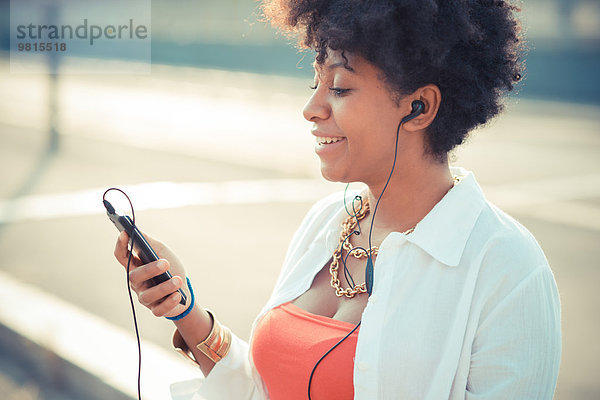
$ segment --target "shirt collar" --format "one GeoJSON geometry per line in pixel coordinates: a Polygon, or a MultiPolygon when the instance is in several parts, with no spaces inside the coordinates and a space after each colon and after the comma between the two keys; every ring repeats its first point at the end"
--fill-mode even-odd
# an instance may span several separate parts
{"type": "Polygon", "coordinates": [[[413,233],[407,236],[407,240],[420,247],[438,261],[449,266],[458,266],[468,239],[485,203],[485,198],[481,189],[472,173],[461,168],[451,168],[453,174],[461,179],[454,186],[417,225],[413,233]]]}
{"type": "MultiPolygon", "coordinates": [[[[485,203],[485,197],[472,172],[458,167],[452,167],[451,171],[454,176],[458,176],[460,180],[434,207],[417,225],[413,233],[405,236],[399,233],[395,233],[404,236],[406,240],[420,247],[438,261],[448,266],[458,266],[467,241],[485,203]]],[[[342,207],[329,221],[326,229],[319,233],[319,238],[324,235],[327,252],[332,252],[339,244],[340,224],[347,214],[342,207]]],[[[354,194],[347,194],[346,202],[351,202],[354,194]]]]}

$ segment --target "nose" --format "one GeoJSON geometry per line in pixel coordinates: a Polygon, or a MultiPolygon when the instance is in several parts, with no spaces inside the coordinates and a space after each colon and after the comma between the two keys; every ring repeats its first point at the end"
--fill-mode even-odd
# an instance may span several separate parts
{"type": "Polygon", "coordinates": [[[306,120],[310,122],[314,122],[319,119],[325,120],[325,119],[329,118],[330,113],[330,109],[329,105],[324,98],[321,87],[317,87],[314,91],[312,95],[308,100],[303,109],[303,115],[306,120]]]}

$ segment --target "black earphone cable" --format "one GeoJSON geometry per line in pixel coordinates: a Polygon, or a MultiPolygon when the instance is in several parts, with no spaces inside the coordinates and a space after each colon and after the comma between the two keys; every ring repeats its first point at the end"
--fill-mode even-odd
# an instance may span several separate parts
{"type": "MultiPolygon", "coordinates": [[[[138,363],[137,386],[137,392],[138,400],[142,400],[141,393],[141,368],[142,364],[141,343],[137,319],[133,297],[129,279],[129,275],[134,243],[133,234],[130,238],[128,261],[126,267],[126,277],[129,299],[132,312],[138,351],[138,363]]],[[[132,215],[132,225],[135,229],[135,214],[132,202],[127,194],[123,190],[116,188],[108,188],[103,195],[103,200],[105,200],[106,194],[110,191],[115,190],[123,194],[129,202],[132,215]]]]}
{"type": "MultiPolygon", "coordinates": [[[[317,367],[326,356],[331,353],[334,349],[351,335],[360,325],[362,321],[359,322],[351,331],[332,347],[318,360],[310,374],[308,386],[308,400],[312,400],[311,391],[312,380],[317,367]]],[[[397,148],[399,131],[403,122],[402,120],[398,126],[396,138],[396,144],[392,169],[380,196],[376,204],[371,221],[369,232],[369,248],[371,248],[371,236],[374,219],[376,210],[383,193],[387,187],[391,178],[396,163],[397,155],[397,148]]],[[[346,260],[349,255],[349,252],[342,260],[344,266],[344,270],[346,273],[346,260]]],[[[371,262],[371,255],[367,253],[368,257],[367,268],[369,268],[369,262],[371,262]]],[[[344,241],[348,239],[355,231],[347,236],[344,241]]],[[[366,274],[367,279],[368,281],[368,271],[366,274]]],[[[367,288],[369,288],[369,284],[367,281],[367,288]]],[[[344,205],[345,203],[345,195],[344,197],[344,205]]],[[[357,223],[358,225],[358,218],[357,223]]]]}
{"type": "MultiPolygon", "coordinates": [[[[349,182],[345,187],[343,201],[345,210],[348,215],[356,219],[356,226],[355,230],[345,237],[341,245],[340,252],[342,252],[343,246],[345,242],[349,240],[353,233],[355,235],[360,235],[362,231],[358,214],[363,208],[363,200],[361,195],[355,195],[352,202],[352,214],[348,209],[346,201],[347,195],[347,191],[350,184],[349,182]],[[356,202],[360,202],[360,205],[357,210],[356,202]]],[[[346,262],[350,253],[347,252],[346,256],[341,258],[342,263],[343,267],[344,275],[346,282],[350,287],[355,287],[355,282],[347,267],[347,263],[346,262]]],[[[359,247],[354,248],[359,249],[366,252],[365,248],[359,247]]]]}
{"type": "MultiPolygon", "coordinates": [[[[347,191],[350,184],[351,183],[347,183],[344,192],[343,202],[346,213],[351,217],[355,218],[356,222],[356,226],[355,230],[345,237],[341,245],[340,250],[340,254],[342,253],[343,247],[345,243],[353,234],[360,235],[361,231],[360,222],[358,218],[358,213],[362,210],[363,206],[362,196],[358,195],[355,195],[352,201],[352,214],[348,209],[346,200],[347,196],[347,191]],[[360,203],[360,208],[356,209],[356,203],[358,200],[360,203]]],[[[344,277],[347,284],[351,287],[355,286],[354,280],[347,267],[346,261],[348,256],[348,254],[341,259],[343,267],[344,277]]]]}
{"type": "Polygon", "coordinates": [[[308,400],[312,400],[311,395],[311,387],[313,376],[315,372],[317,367],[327,355],[331,352],[339,345],[345,340],[360,326],[362,321],[359,321],[354,328],[332,347],[318,360],[310,374],[308,386],[308,400]]]}
{"type": "MultiPolygon", "coordinates": [[[[423,103],[419,101],[411,103],[413,108],[410,114],[402,119],[398,125],[396,135],[393,164],[389,175],[380,195],[377,200],[373,213],[370,225],[368,241],[369,249],[373,247],[371,241],[373,225],[377,209],[381,199],[390,181],[394,171],[397,159],[399,132],[403,124],[408,121],[419,115],[423,108],[423,103]]],[[[311,395],[311,387],[313,376],[317,367],[325,357],[352,334],[360,325],[362,321],[359,321],[357,325],[345,336],[322,356],[317,362],[311,372],[308,385],[308,399],[312,400],[311,395]]],[[[365,272],[367,291],[370,297],[372,289],[373,265],[371,254],[367,251],[367,264],[365,272]]],[[[360,229],[356,211],[354,215],[357,219],[358,233],[353,232],[344,239],[347,240],[353,233],[360,234],[360,229]]],[[[348,253],[342,260],[344,267],[344,272],[346,275],[346,260],[349,255],[348,253]]],[[[346,212],[350,215],[346,204],[346,190],[344,193],[344,205],[346,212]]],[[[359,196],[355,196],[361,198],[361,209],[362,207],[362,198],[359,196]]],[[[348,186],[347,184],[346,189],[347,190],[348,186]]]]}
{"type": "MultiPolygon", "coordinates": [[[[129,279],[129,275],[134,245],[134,238],[130,236],[129,253],[126,268],[126,279],[129,299],[132,312],[138,351],[137,395],[139,400],[142,400],[141,393],[141,368],[142,364],[141,343],[138,324],[132,292],[129,279]]],[[[373,225],[377,209],[380,201],[391,179],[396,164],[398,147],[399,131],[404,122],[412,118],[405,117],[400,122],[397,128],[393,163],[390,173],[382,191],[376,203],[371,221],[368,240],[369,248],[372,248],[371,241],[373,225]]],[[[344,242],[350,238],[352,234],[360,235],[361,231],[358,213],[363,207],[362,197],[359,195],[355,196],[352,203],[353,214],[350,214],[346,202],[346,194],[349,184],[347,184],[344,193],[344,206],[347,213],[355,218],[357,225],[356,230],[350,233],[344,240],[344,242]],[[356,211],[355,202],[360,200],[360,208],[356,211]]],[[[353,333],[358,329],[362,321],[359,321],[354,328],[332,347],[318,360],[310,374],[308,386],[308,399],[312,400],[311,395],[311,386],[313,377],[317,367],[327,355],[328,355],[353,333]]],[[[103,195],[103,201],[109,191],[115,190],[121,193],[125,196],[129,203],[132,215],[132,225],[135,229],[135,211],[131,200],[127,194],[122,190],[117,188],[108,188],[103,195]]],[[[369,284],[369,279],[373,274],[372,267],[373,269],[371,254],[367,252],[368,261],[366,274],[367,282],[368,295],[371,295],[372,280],[369,284]]],[[[344,275],[347,283],[354,287],[354,281],[347,268],[346,261],[351,252],[348,252],[342,259],[344,269],[344,275]]],[[[359,249],[366,251],[363,247],[355,247],[359,249]]],[[[408,116],[412,116],[415,112],[414,111],[408,116]]]]}
{"type": "MultiPolygon", "coordinates": [[[[389,175],[382,191],[380,195],[377,200],[373,213],[370,226],[368,240],[369,248],[372,248],[372,244],[371,240],[372,236],[372,231],[376,213],[379,204],[382,198],[384,193],[388,186],[394,171],[397,159],[398,146],[399,136],[399,131],[405,120],[404,118],[398,125],[396,136],[394,152],[394,158],[392,167],[389,175]]],[[[370,253],[367,258],[371,261],[371,267],[372,265],[372,261],[370,253]]]]}

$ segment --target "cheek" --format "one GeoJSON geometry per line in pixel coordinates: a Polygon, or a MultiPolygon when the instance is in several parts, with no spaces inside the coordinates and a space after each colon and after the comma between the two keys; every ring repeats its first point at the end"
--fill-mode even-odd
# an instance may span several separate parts
{"type": "Polygon", "coordinates": [[[389,148],[394,146],[398,123],[395,116],[396,113],[386,107],[380,107],[373,101],[366,102],[354,101],[349,101],[341,105],[332,109],[337,125],[340,130],[348,139],[350,151],[357,152],[375,151],[378,148],[389,148]]]}

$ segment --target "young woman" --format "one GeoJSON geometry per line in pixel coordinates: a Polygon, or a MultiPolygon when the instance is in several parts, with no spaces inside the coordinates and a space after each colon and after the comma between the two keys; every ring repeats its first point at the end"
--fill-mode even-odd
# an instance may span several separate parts
{"type": "MultiPolygon", "coordinates": [[[[173,253],[155,239],[151,243],[163,260],[141,266],[138,259],[129,277],[141,303],[158,315],[175,319],[174,344],[195,361],[206,377],[201,383],[181,383],[173,386],[173,398],[240,399],[552,399],[561,353],[559,298],[552,273],[538,244],[525,228],[486,200],[472,172],[448,166],[448,152],[463,142],[468,132],[500,112],[502,96],[521,78],[519,25],[513,15],[516,9],[503,0],[476,0],[457,2],[438,0],[285,0],[265,2],[264,12],[276,26],[298,35],[303,45],[316,50],[314,92],[304,109],[304,117],[312,123],[323,178],[334,181],[365,183],[364,191],[334,194],[314,204],[294,236],[272,296],[255,320],[249,345],[234,335],[207,311],[196,305],[190,306],[190,283],[186,283],[184,269],[173,253]],[[156,286],[149,286],[146,280],[169,269],[175,278],[156,286]],[[185,289],[189,303],[180,306],[178,288],[185,289]]],[[[127,261],[127,236],[121,235],[114,254],[124,266],[127,261]]]]}

